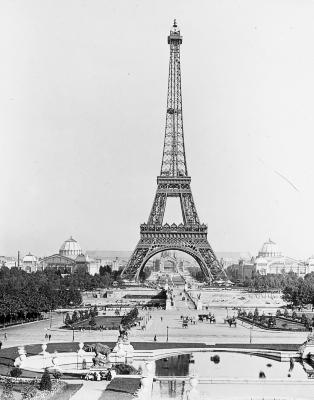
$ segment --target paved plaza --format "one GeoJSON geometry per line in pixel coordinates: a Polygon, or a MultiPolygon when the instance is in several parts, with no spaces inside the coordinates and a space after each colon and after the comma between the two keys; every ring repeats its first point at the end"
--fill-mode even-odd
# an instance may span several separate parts
{"type": "MultiPolygon", "coordinates": [[[[209,311],[215,314],[216,320],[215,324],[208,321],[201,322],[197,321],[195,325],[191,324],[183,329],[181,316],[197,317],[199,311],[195,310],[191,302],[182,300],[178,290],[176,296],[176,301],[174,309],[169,311],[161,310],[141,311],[141,315],[144,317],[142,325],[131,329],[130,335],[131,341],[153,341],[155,334],[158,342],[166,342],[168,330],[168,342],[191,342],[196,343],[200,342],[209,344],[222,343],[263,343],[303,343],[307,336],[308,332],[288,332],[263,330],[238,321],[237,327],[231,327],[223,321],[227,315],[235,315],[237,311],[224,307],[210,307],[209,311]]],[[[7,328],[0,330],[0,338],[3,343],[3,347],[17,346],[27,344],[42,343],[46,341],[45,337],[46,333],[51,333],[51,342],[71,342],[73,338],[73,331],[61,328],[63,324],[63,314],[53,313],[51,323],[51,329],[49,319],[7,328]],[[7,335],[7,340],[3,340],[5,331],[7,335]]],[[[115,330],[93,331],[85,330],[84,332],[74,331],[74,342],[109,341],[116,341],[119,332],[115,330]]],[[[273,313],[276,309],[269,309],[273,313]]]]}

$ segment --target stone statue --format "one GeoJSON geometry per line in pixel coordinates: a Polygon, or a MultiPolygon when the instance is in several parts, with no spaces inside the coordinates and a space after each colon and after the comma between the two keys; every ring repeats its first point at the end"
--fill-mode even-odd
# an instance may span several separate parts
{"type": "Polygon", "coordinates": [[[101,343],[98,343],[90,345],[85,345],[84,348],[85,351],[94,351],[96,356],[92,358],[93,364],[93,366],[102,366],[108,363],[108,357],[111,352],[111,350],[108,346],[101,343]]]}

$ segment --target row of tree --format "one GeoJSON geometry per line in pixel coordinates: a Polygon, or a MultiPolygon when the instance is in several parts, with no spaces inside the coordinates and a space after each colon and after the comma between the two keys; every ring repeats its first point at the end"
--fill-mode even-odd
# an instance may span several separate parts
{"type": "Polygon", "coordinates": [[[242,285],[252,291],[262,292],[278,290],[278,291],[283,290],[286,286],[295,284],[293,283],[298,280],[298,276],[292,272],[287,273],[279,274],[272,274],[262,275],[258,273],[253,274],[252,278],[246,277],[242,285]]]}
{"type": "Polygon", "coordinates": [[[75,310],[72,315],[72,318],[69,313],[67,313],[64,321],[66,326],[69,327],[79,322],[87,320],[91,320],[95,318],[98,314],[97,306],[95,306],[95,307],[88,310],[78,310],[80,311],[75,310]]]}
{"type": "Polygon", "coordinates": [[[47,270],[33,273],[27,273],[21,269],[15,268],[9,269],[5,267],[0,267],[0,323],[3,324],[23,320],[29,320],[40,317],[41,313],[56,309],[56,308],[73,306],[81,304],[82,300],[80,292],[76,287],[72,287],[65,279],[56,272],[47,270]]]}
{"type": "Polygon", "coordinates": [[[283,298],[286,302],[291,304],[295,307],[302,307],[306,305],[311,304],[314,308],[314,273],[310,273],[304,277],[304,279],[300,278],[286,285],[283,290],[283,298]]]}

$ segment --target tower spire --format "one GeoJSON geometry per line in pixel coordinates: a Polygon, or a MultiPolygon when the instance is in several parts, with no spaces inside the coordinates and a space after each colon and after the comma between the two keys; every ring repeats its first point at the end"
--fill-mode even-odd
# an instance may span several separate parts
{"type": "Polygon", "coordinates": [[[180,46],[182,43],[182,37],[180,34],[180,30],[177,30],[177,25],[176,20],[174,20],[173,27],[168,37],[168,43],[170,47],[169,72],[168,81],[167,103],[166,120],[163,153],[160,176],[164,176],[173,177],[188,176],[185,152],[183,128],[182,102],[181,83],[180,46]]]}

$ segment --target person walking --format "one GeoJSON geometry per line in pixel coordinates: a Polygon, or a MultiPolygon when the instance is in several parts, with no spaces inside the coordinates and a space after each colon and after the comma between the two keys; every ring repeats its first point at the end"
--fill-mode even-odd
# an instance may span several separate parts
{"type": "Polygon", "coordinates": [[[51,334],[49,334],[48,337],[49,343],[51,339],[51,334]]]}
{"type": "Polygon", "coordinates": [[[0,351],[2,347],[2,341],[0,341],[0,351]]]}
{"type": "Polygon", "coordinates": [[[157,338],[155,334],[154,338],[154,342],[157,342],[157,338]]]}
{"type": "Polygon", "coordinates": [[[163,317],[161,315],[160,319],[162,323],[163,320],[163,317]]]}
{"type": "Polygon", "coordinates": [[[4,333],[4,339],[6,342],[7,338],[7,333],[4,333]]]}

